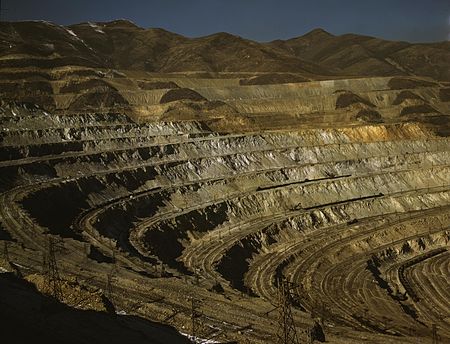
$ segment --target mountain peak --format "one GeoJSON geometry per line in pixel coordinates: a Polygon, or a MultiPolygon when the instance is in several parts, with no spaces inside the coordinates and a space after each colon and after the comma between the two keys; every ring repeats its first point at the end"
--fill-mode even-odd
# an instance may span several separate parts
{"type": "Polygon", "coordinates": [[[98,24],[102,24],[108,27],[120,27],[137,28],[141,29],[141,28],[131,21],[127,19],[118,19],[113,21],[107,22],[103,22],[98,24]]]}
{"type": "Polygon", "coordinates": [[[305,37],[309,37],[328,38],[333,37],[335,36],[321,28],[318,28],[314,29],[302,36],[305,37]]]}
{"type": "Polygon", "coordinates": [[[241,39],[241,37],[236,35],[231,34],[227,32],[216,32],[218,33],[214,33],[207,36],[200,37],[198,38],[207,39],[211,39],[228,40],[232,40],[241,39]]]}

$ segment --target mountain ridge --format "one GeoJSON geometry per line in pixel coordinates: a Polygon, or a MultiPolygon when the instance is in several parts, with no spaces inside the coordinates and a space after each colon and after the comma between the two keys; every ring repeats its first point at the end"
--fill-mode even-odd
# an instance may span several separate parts
{"type": "Polygon", "coordinates": [[[222,32],[200,37],[191,38],[159,28],[144,29],[125,19],[109,22],[88,22],[66,26],[62,26],[43,21],[5,22],[0,23],[0,59],[5,60],[19,55],[25,58],[45,57],[81,59],[85,65],[102,66],[106,68],[137,70],[152,72],[177,72],[194,71],[217,72],[274,72],[299,73],[310,79],[318,79],[324,76],[389,76],[404,75],[430,77],[439,80],[450,81],[450,42],[424,43],[414,43],[391,41],[373,37],[354,34],[334,35],[320,28],[315,29],[301,36],[285,40],[277,40],[263,43],[250,40],[233,34],[222,32]]]}

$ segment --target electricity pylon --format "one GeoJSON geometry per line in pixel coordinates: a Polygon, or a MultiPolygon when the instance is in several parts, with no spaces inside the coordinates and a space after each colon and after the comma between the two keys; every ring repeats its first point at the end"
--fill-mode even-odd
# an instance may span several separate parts
{"type": "Polygon", "coordinates": [[[278,287],[278,323],[276,343],[279,344],[300,344],[298,337],[295,325],[293,318],[291,306],[291,295],[290,291],[291,287],[290,283],[284,279],[280,279],[278,287]]]}
{"type": "Polygon", "coordinates": [[[201,313],[198,309],[199,309],[200,305],[200,301],[192,297],[191,300],[191,340],[192,344],[197,342],[196,340],[199,335],[200,325],[199,321],[198,321],[202,314],[201,313]]]}
{"type": "Polygon", "coordinates": [[[49,295],[58,300],[62,300],[63,296],[61,279],[59,273],[56,259],[55,255],[56,245],[55,241],[51,238],[49,238],[47,249],[47,251],[44,256],[44,292],[49,295]]]}

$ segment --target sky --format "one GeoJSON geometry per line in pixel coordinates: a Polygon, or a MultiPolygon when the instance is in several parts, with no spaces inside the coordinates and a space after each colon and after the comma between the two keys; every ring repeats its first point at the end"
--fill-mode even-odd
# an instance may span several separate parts
{"type": "Polygon", "coordinates": [[[297,37],[319,27],[333,34],[356,33],[394,40],[402,40],[414,42],[428,42],[450,40],[450,0],[285,0],[80,0],[76,1],[60,0],[1,0],[3,8],[8,9],[2,15],[2,20],[16,21],[21,20],[45,20],[60,24],[66,25],[89,21],[109,21],[122,18],[130,20],[140,26],[147,28],[161,28],[190,37],[197,37],[219,32],[227,32],[258,41],[267,41],[297,37]]]}

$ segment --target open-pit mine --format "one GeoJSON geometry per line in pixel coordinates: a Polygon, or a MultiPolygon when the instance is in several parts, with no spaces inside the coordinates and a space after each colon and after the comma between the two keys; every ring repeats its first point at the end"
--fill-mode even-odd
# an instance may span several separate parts
{"type": "Polygon", "coordinates": [[[334,36],[320,29],[293,40],[258,43],[222,33],[193,40],[161,30],[145,30],[125,21],[106,23],[87,23],[66,27],[44,22],[0,23],[0,290],[0,312],[13,324],[24,322],[66,343],[81,343],[74,333],[103,343],[183,343],[192,342],[231,343],[450,343],[450,43],[410,44],[354,35],[334,36]],[[56,311],[26,306],[24,293],[31,300],[56,304],[56,311]],[[107,320],[83,322],[84,314],[107,316],[107,320]],[[61,318],[73,323],[66,333],[52,330],[63,327],[61,318]],[[112,331],[118,321],[126,332],[112,331]]]}

